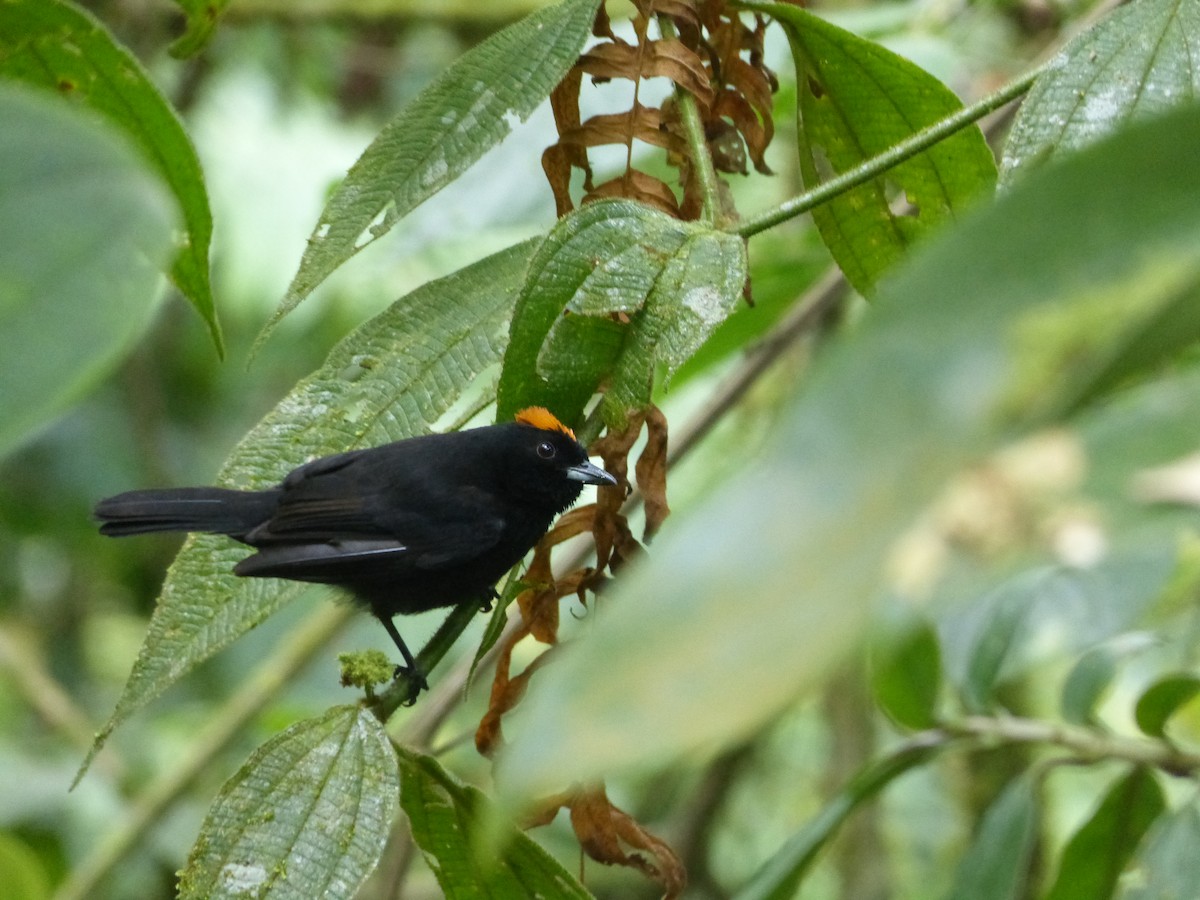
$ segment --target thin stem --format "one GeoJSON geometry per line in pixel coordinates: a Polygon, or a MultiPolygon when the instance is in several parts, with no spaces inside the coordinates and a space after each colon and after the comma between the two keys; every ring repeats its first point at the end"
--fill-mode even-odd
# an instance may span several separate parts
{"type": "MultiPolygon", "coordinates": [[[[0,628],[0,672],[8,676],[21,697],[46,724],[62,734],[82,752],[88,751],[94,741],[94,730],[86,713],[79,708],[57,680],[51,675],[34,649],[7,628],[0,628]]],[[[106,775],[118,781],[126,776],[126,766],[118,756],[105,757],[106,775]]]]}
{"type": "Polygon", "coordinates": [[[784,202],[774,209],[744,220],[729,230],[747,238],[802,214],[838,195],[879,176],[1027,92],[1044,67],[1038,67],[991,94],[901,141],[882,153],[796,197],[784,202]]]}
{"type": "MultiPolygon", "coordinates": [[[[457,640],[474,619],[479,610],[479,604],[467,603],[454,607],[446,619],[417,655],[418,668],[426,675],[430,674],[446,655],[457,640]]],[[[379,695],[371,706],[377,717],[385,723],[412,695],[412,686],[409,676],[401,675],[379,695]]]]}
{"type": "Polygon", "coordinates": [[[131,851],[144,844],[146,835],[159,819],[201,774],[210,771],[214,759],[243,734],[246,727],[294,678],[350,619],[355,610],[348,604],[326,604],[289,635],[286,643],[267,659],[190,745],[186,755],[175,768],[154,781],[141,796],[128,819],[107,833],[105,838],[71,874],[55,895],[55,900],[83,900],[100,895],[98,887],[131,851]]]}
{"type": "MultiPolygon", "coordinates": [[[[692,170],[700,186],[702,207],[701,211],[702,221],[708,224],[716,223],[719,206],[718,199],[719,190],[718,179],[709,150],[696,97],[678,87],[675,93],[688,150],[692,170]]],[[[658,20],[661,33],[666,38],[675,38],[677,34],[674,24],[667,15],[659,15],[658,20]]]]}
{"type": "Polygon", "coordinates": [[[1046,744],[1069,750],[1087,762],[1113,759],[1153,767],[1175,776],[1194,777],[1200,773],[1200,753],[1185,751],[1166,741],[1109,734],[1097,729],[1017,717],[994,717],[971,716],[946,723],[939,730],[954,737],[980,739],[1002,743],[1046,744]]]}

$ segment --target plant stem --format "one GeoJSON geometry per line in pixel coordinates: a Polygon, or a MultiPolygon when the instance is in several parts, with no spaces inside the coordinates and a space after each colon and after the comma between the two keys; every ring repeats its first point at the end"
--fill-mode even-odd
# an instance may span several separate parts
{"type": "Polygon", "coordinates": [[[1057,722],[1049,722],[1017,717],[996,717],[971,716],[945,723],[939,730],[954,737],[980,739],[1003,743],[1047,744],[1071,751],[1085,761],[1116,760],[1153,767],[1175,776],[1193,776],[1200,772],[1200,753],[1185,751],[1164,740],[1113,735],[1099,730],[1057,722]]]}
{"type": "MultiPolygon", "coordinates": [[[[749,237],[804,213],[842,193],[881,175],[897,165],[911,158],[1027,92],[1044,67],[1038,67],[971,105],[919,131],[880,154],[800,195],[782,203],[776,208],[744,220],[729,230],[736,234],[749,237]]],[[[744,1],[741,5],[753,10],[754,3],[744,1]]]]}
{"type": "MultiPolygon", "coordinates": [[[[708,224],[716,224],[719,207],[718,198],[719,191],[718,179],[705,136],[703,124],[696,97],[681,88],[677,88],[675,94],[688,147],[691,168],[700,185],[702,209],[702,221],[708,224]]],[[[664,38],[675,38],[677,34],[674,24],[668,16],[660,15],[658,19],[660,31],[664,38]]]]}
{"type": "MultiPolygon", "coordinates": [[[[479,604],[467,603],[454,607],[446,619],[417,655],[418,668],[426,675],[430,674],[473,620],[479,611],[479,604]]],[[[376,699],[371,708],[381,721],[386,722],[412,695],[413,686],[409,677],[402,676],[395,679],[376,699]]]]}

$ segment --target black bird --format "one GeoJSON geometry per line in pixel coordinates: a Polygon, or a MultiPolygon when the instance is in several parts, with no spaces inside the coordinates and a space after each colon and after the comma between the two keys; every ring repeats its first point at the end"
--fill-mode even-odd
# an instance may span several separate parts
{"type": "Polygon", "coordinates": [[[417,692],[428,684],[393,622],[392,616],[469,603],[488,606],[496,583],[544,536],[555,516],[575,503],[584,484],[616,485],[616,478],[591,462],[575,434],[544,408],[529,408],[517,414],[516,421],[452,433],[420,436],[376,447],[319,458],[294,469],[278,486],[257,492],[205,487],[129,491],[101,501],[94,510],[104,535],[123,536],[160,531],[202,532],[226,535],[257,550],[234,566],[235,574],[329,584],[345,588],[378,618],[401,652],[417,692]]]}

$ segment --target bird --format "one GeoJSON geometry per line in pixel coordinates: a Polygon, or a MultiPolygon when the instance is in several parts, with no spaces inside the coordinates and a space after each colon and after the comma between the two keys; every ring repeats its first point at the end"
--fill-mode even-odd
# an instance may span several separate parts
{"type": "Polygon", "coordinates": [[[521,409],[513,421],[453,432],[429,434],[314,459],[290,471],[276,487],[247,491],[216,486],[133,490],[100,500],[94,513],[103,535],[119,537],[155,532],[194,532],[226,535],[256,551],[235,564],[234,574],[254,578],[272,577],[341,587],[380,621],[405,660],[395,675],[407,675],[413,688],[410,703],[429,684],[392,620],[394,616],[471,603],[486,609],[496,596],[495,585],[547,532],[555,517],[575,503],[585,485],[614,486],[618,480],[590,459],[572,430],[542,406],[521,409]]]}

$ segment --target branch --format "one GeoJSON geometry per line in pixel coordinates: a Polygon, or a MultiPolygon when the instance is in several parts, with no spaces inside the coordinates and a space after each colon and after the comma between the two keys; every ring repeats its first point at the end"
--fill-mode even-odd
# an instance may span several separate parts
{"type": "Polygon", "coordinates": [[[1200,753],[1183,750],[1164,740],[1114,735],[1097,729],[1025,718],[1004,716],[996,717],[971,716],[945,723],[938,731],[953,737],[1012,744],[1045,744],[1068,750],[1084,761],[1120,760],[1159,769],[1167,774],[1182,777],[1200,775],[1200,753]]]}

